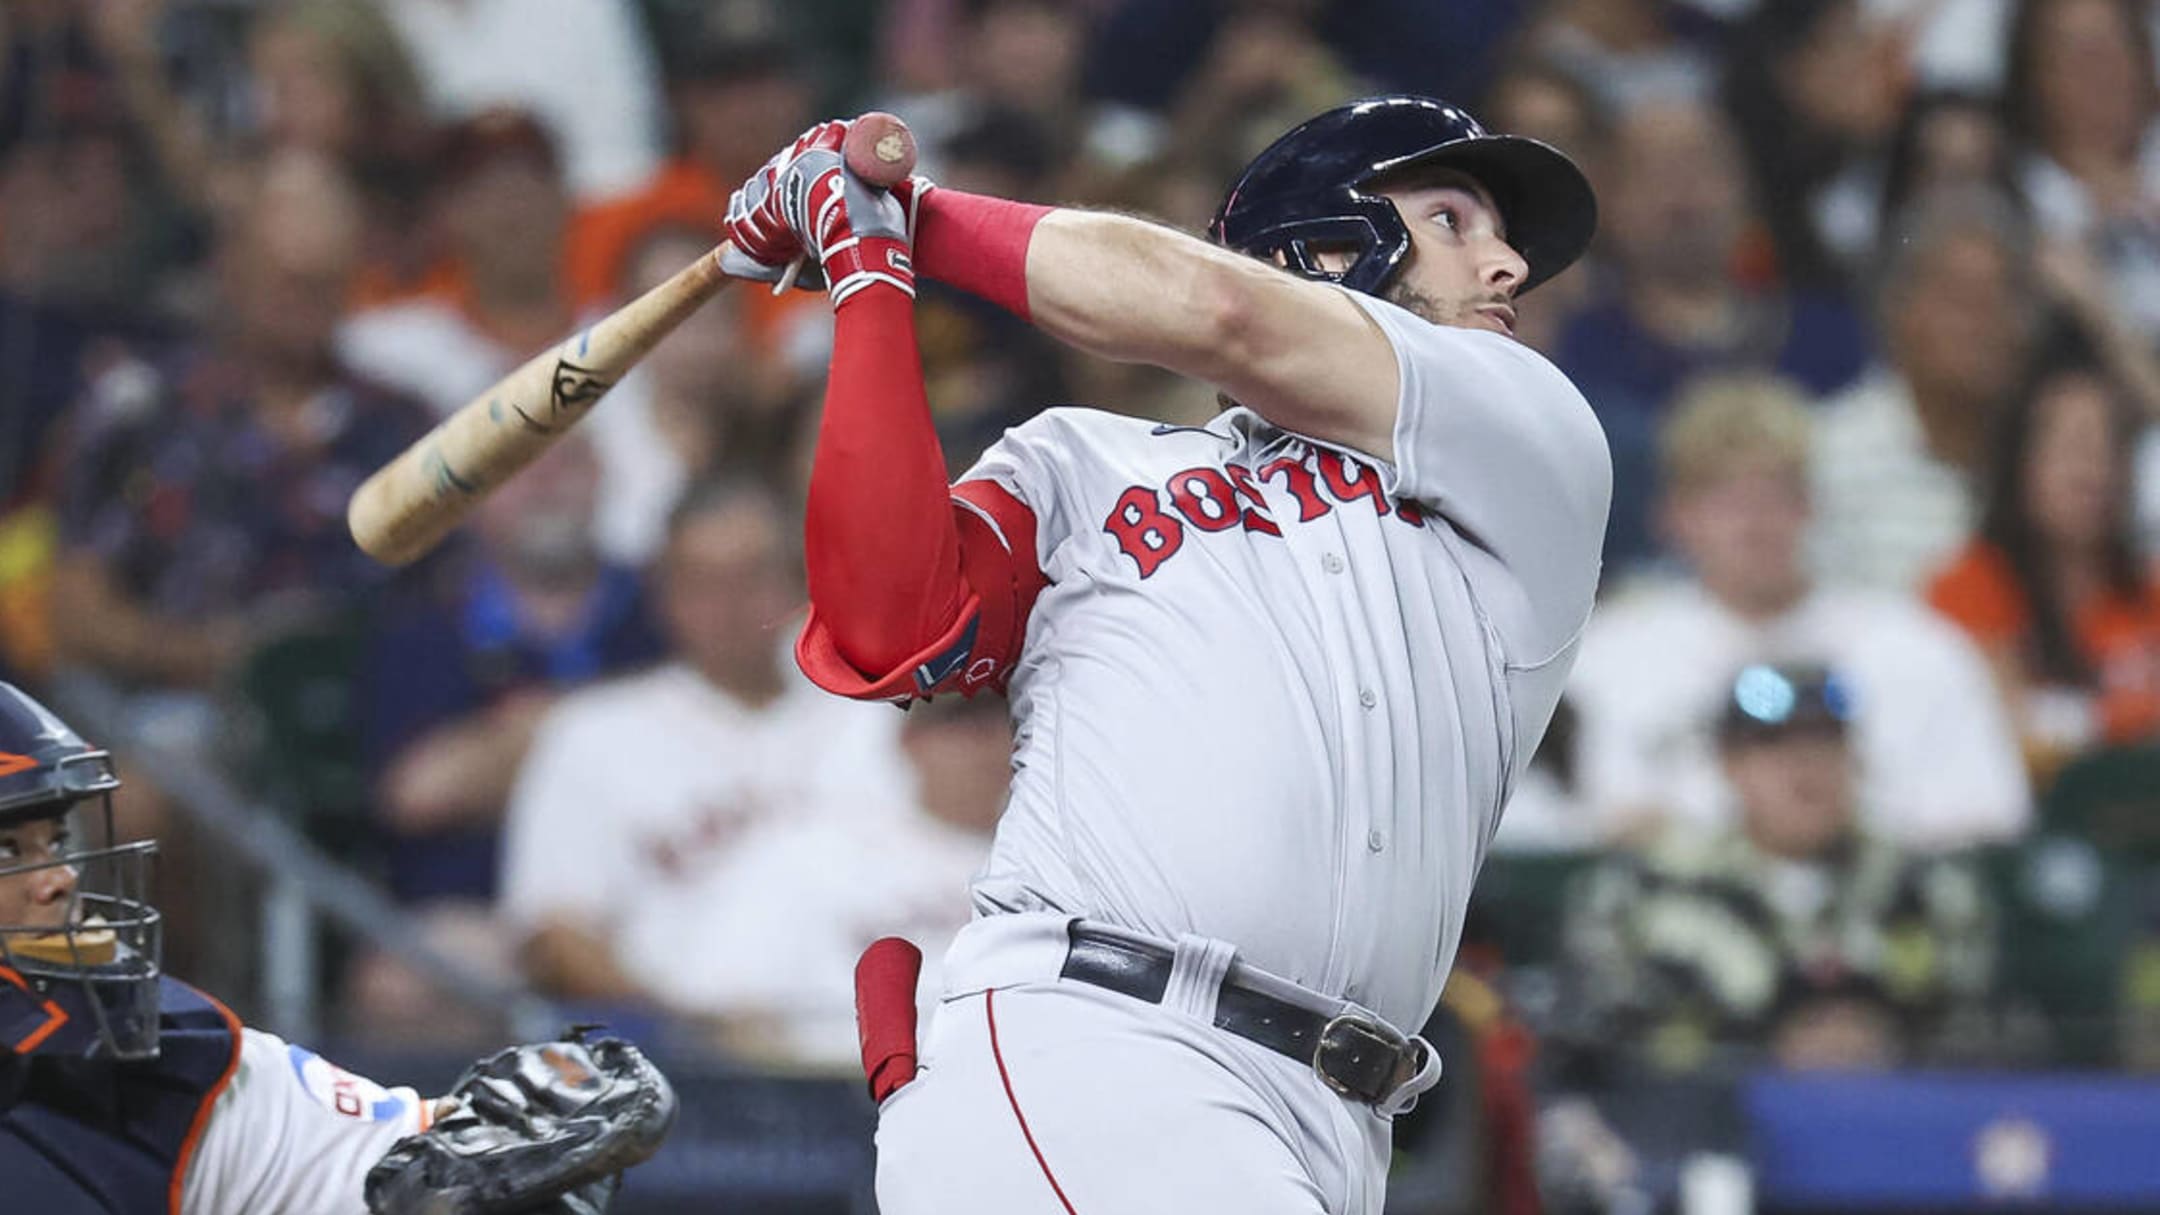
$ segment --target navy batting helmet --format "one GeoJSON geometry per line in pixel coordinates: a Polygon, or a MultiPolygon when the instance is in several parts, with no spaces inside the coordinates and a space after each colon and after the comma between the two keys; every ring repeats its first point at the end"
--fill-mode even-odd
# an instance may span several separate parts
{"type": "Polygon", "coordinates": [[[1227,193],[1208,229],[1216,243],[1267,259],[1279,257],[1292,272],[1378,295],[1399,269],[1411,246],[1410,233],[1393,203],[1370,188],[1378,178],[1411,166],[1441,165],[1466,173],[1490,191],[1506,225],[1508,240],[1529,265],[1522,292],[1552,277],[1582,254],[1596,227],[1596,202],[1588,182],[1576,165],[1560,151],[1535,139],[1489,133],[1465,110],[1435,99],[1403,95],[1360,99],[1312,118],[1276,140],[1247,166],[1227,193]],[[1346,247],[1355,251],[1355,260],[1339,274],[1323,270],[1314,255],[1315,247],[1346,247]]]}
{"type": "Polygon", "coordinates": [[[111,794],[120,784],[108,753],[86,742],[36,700],[11,685],[0,682],[0,1063],[12,1055],[42,1054],[81,1057],[143,1058],[157,1054],[161,933],[160,914],[147,902],[155,843],[114,844],[111,794]],[[50,822],[52,831],[31,830],[50,822]]]}

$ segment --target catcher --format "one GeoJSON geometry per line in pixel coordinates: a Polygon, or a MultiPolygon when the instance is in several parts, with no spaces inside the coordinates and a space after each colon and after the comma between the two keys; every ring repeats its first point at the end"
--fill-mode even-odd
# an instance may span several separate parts
{"type": "Polygon", "coordinates": [[[266,1033],[245,1027],[216,999],[160,972],[160,915],[147,899],[155,842],[114,843],[111,793],[120,786],[110,759],[20,689],[0,682],[0,1165],[9,1209],[51,1215],[272,1215],[511,1215],[597,1215],[608,1207],[624,1170],[652,1155],[672,1123],[676,1107],[671,1087],[634,1047],[617,1039],[584,1036],[508,1049],[471,1067],[445,1097],[424,1101],[411,1088],[385,1088],[266,1033]]]}

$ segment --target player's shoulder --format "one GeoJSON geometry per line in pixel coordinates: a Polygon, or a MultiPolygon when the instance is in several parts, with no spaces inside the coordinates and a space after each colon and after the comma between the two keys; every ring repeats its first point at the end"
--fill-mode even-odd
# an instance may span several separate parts
{"type": "Polygon", "coordinates": [[[1230,418],[1238,409],[1201,425],[1171,423],[1081,406],[1063,406],[1047,409],[1010,429],[986,453],[977,475],[1008,465],[1018,470],[1031,467],[1062,477],[1104,474],[1120,478],[1132,476],[1160,461],[1189,463],[1206,457],[1208,451],[1236,445],[1242,440],[1230,418]]]}

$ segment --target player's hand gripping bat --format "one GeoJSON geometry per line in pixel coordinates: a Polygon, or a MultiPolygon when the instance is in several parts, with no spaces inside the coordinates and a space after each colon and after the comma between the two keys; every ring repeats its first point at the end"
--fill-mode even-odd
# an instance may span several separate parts
{"type": "MultiPolygon", "coordinates": [[[[663,338],[732,279],[720,267],[725,242],[651,290],[516,369],[447,418],[362,484],[348,505],[348,525],[359,548],[386,564],[406,564],[430,550],[490,491],[531,462],[574,423],[663,338]]],[[[888,187],[905,179],[915,168],[915,141],[897,117],[874,111],[852,122],[842,149],[849,169],[874,186],[888,187]]]]}

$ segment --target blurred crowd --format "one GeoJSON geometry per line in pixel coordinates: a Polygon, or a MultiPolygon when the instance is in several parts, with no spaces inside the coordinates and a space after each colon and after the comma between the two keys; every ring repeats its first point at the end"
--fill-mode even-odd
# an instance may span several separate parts
{"type": "MultiPolygon", "coordinates": [[[[1598,187],[1603,221],[1592,257],[1528,298],[1519,334],[1573,377],[1604,421],[1618,470],[1603,595],[1558,723],[1501,829],[1450,1004],[1498,1050],[1534,1031],[1558,1085],[1620,1065],[1682,1072],[1768,1058],[1790,1067],[1992,1062],[2160,1066],[2160,67],[2160,14],[2137,0],[488,0],[484,0],[12,0],[0,28],[0,674],[56,697],[99,692],[125,705],[123,735],[225,770],[398,898],[463,967],[678,1028],[709,1048],[779,1066],[841,1067],[853,1051],[848,971],[869,939],[899,932],[935,953],[969,913],[965,886],[997,817],[1009,750],[1003,707],[990,699],[900,712],[824,698],[796,673],[789,649],[803,602],[799,525],[830,325],[821,295],[735,290],[710,303],[444,549],[403,571],[361,557],[344,532],[344,504],[359,480],[507,370],[710,248],[728,191],[809,121],[879,107],[909,119],[929,177],[970,191],[1133,210],[1197,231],[1238,166],[1294,121],[1361,92],[1437,93],[1577,157],[1598,187]]],[[[1008,424],[1063,401],[1191,423],[1218,408],[1208,387],[1073,355],[976,299],[925,287],[919,332],[931,399],[956,472],[1008,424]]],[[[132,829],[164,838],[177,967],[217,967],[233,882],[149,765],[127,767],[132,829]]],[[[363,947],[336,952],[336,1004],[348,1032],[430,1039],[473,1031],[403,964],[363,947]]]]}

